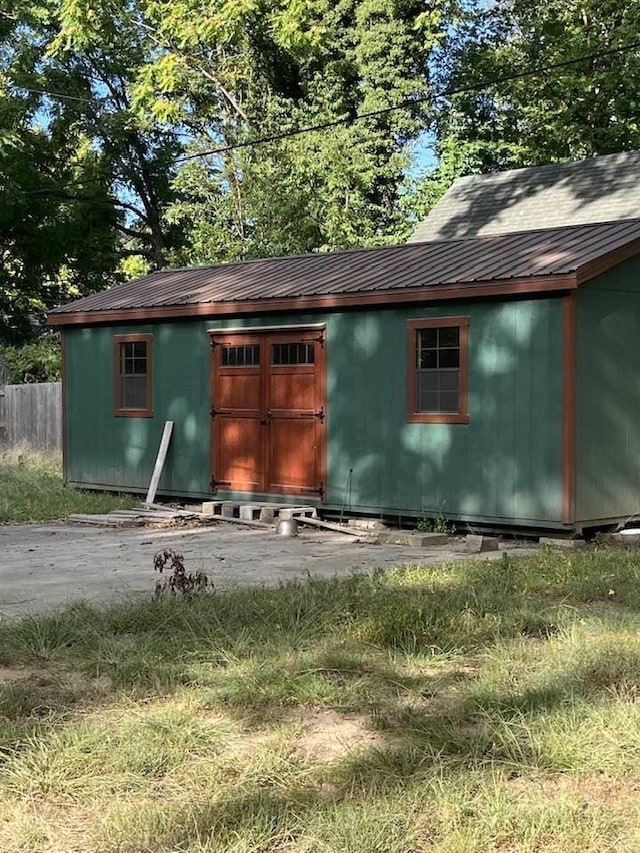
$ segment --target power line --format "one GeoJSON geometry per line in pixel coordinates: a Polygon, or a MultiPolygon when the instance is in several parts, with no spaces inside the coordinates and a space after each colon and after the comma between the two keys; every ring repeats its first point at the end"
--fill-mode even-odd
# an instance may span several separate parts
{"type": "Polygon", "coordinates": [[[584,55],[574,59],[561,61],[544,66],[538,66],[527,70],[506,75],[496,78],[482,80],[477,83],[457,88],[449,88],[434,92],[427,96],[409,98],[395,105],[358,114],[352,117],[346,117],[301,128],[284,131],[195,153],[182,155],[174,160],[175,164],[198,158],[276,141],[283,139],[353,123],[362,119],[381,116],[440,98],[476,91],[481,91],[500,84],[571,66],[579,63],[603,58],[640,48],[640,40],[619,47],[584,55]]]}
{"type": "MultiPolygon", "coordinates": [[[[389,114],[399,110],[426,103],[439,98],[483,90],[508,82],[572,66],[583,62],[592,61],[627,52],[640,48],[640,40],[571,59],[532,68],[495,78],[486,79],[459,87],[452,87],[433,92],[428,95],[409,98],[391,106],[365,112],[295,129],[291,129],[239,142],[176,157],[173,162],[177,164],[199,158],[268,143],[344,125],[349,125],[361,120],[389,114]]],[[[90,99],[42,89],[31,88],[13,84],[14,88],[36,94],[87,103],[91,103],[90,99]]]]}
{"type": "Polygon", "coordinates": [[[89,104],[93,103],[91,99],[83,97],[63,94],[63,93],[48,91],[48,90],[32,88],[20,85],[21,84],[10,84],[15,90],[20,90],[34,94],[39,94],[61,99],[85,103],[89,104]]]}

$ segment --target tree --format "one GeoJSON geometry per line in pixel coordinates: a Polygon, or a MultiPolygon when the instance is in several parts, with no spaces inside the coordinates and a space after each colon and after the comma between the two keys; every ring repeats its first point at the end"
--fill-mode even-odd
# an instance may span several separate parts
{"type": "MultiPolygon", "coordinates": [[[[408,159],[407,144],[423,131],[430,106],[416,99],[429,95],[430,55],[445,31],[450,4],[444,1],[427,11],[417,0],[342,0],[338,3],[270,0],[219,3],[184,0],[167,5],[156,0],[139,0],[135,4],[112,0],[104,13],[113,18],[125,18],[157,46],[146,65],[140,67],[132,97],[142,116],[188,130],[194,152],[224,149],[183,165],[173,186],[181,198],[167,209],[167,221],[183,230],[186,244],[171,256],[173,261],[188,262],[248,257],[381,242],[397,237],[404,223],[399,201],[408,159]],[[261,144],[254,140],[345,119],[347,124],[261,144]],[[354,121],[360,112],[382,111],[364,120],[354,121]],[[388,109],[410,100],[402,109],[388,109]]],[[[92,38],[99,38],[103,27],[95,24],[90,0],[64,0],[62,7],[67,33],[94,31],[92,38]]]]}
{"type": "MultiPolygon", "coordinates": [[[[430,177],[430,187],[445,187],[457,175],[568,160],[640,148],[637,89],[640,82],[640,52],[638,48],[609,52],[635,42],[640,22],[640,6],[632,3],[625,6],[614,0],[552,0],[543,4],[527,0],[502,0],[493,5],[476,4],[447,47],[447,60],[441,68],[440,86],[467,90],[444,101],[439,112],[437,136],[440,169],[430,177]],[[562,67],[516,78],[517,73],[555,65],[562,67]],[[482,80],[497,80],[493,85],[477,87],[482,80]]],[[[429,190],[423,193],[423,202],[429,205],[429,190]]]]}
{"type": "Polygon", "coordinates": [[[38,20],[32,8],[13,3],[0,17],[0,249],[0,342],[19,341],[29,336],[40,315],[49,307],[74,294],[105,286],[107,273],[113,269],[113,239],[115,219],[107,200],[108,185],[96,154],[81,136],[69,133],[69,129],[53,111],[45,117],[46,105],[37,85],[39,40],[34,34],[38,20]],[[81,197],[78,186],[91,194],[91,203],[81,197]]]}
{"type": "Polygon", "coordinates": [[[176,198],[171,186],[173,158],[181,149],[176,133],[153,124],[140,125],[129,101],[131,78],[152,48],[117,20],[110,20],[99,44],[86,42],[81,50],[72,49],[62,36],[63,22],[56,7],[43,0],[29,4],[14,0],[0,16],[0,187],[3,203],[0,210],[0,247],[3,259],[0,282],[0,339],[16,341],[28,338],[39,316],[48,308],[70,298],[103,288],[119,279],[118,268],[123,258],[143,256],[149,266],[164,266],[177,229],[162,222],[166,204],[176,198]]]}

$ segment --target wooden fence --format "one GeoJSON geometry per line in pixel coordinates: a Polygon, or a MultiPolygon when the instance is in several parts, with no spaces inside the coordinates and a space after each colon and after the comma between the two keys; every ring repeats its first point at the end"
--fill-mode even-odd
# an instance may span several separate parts
{"type": "Polygon", "coordinates": [[[42,449],[60,449],[62,444],[62,394],[60,382],[0,386],[0,442],[9,446],[29,446],[42,449]]]}

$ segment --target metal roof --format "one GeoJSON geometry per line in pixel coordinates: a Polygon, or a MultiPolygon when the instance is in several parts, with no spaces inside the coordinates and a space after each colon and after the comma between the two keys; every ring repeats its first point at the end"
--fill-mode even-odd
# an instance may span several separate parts
{"type": "Polygon", "coordinates": [[[444,195],[410,237],[409,242],[414,242],[508,233],[534,229],[640,218],[640,150],[593,157],[586,160],[515,169],[483,175],[472,175],[459,178],[444,195]]]}
{"type": "Polygon", "coordinates": [[[487,285],[520,281],[526,291],[529,282],[543,278],[565,276],[589,269],[602,258],[622,250],[630,254],[640,253],[640,246],[629,246],[640,239],[640,220],[539,230],[506,235],[421,243],[266,259],[204,267],[158,271],[141,278],[75,301],[51,312],[50,322],[64,325],[66,315],[84,316],[88,322],[105,312],[127,312],[135,309],[164,310],[164,316],[182,306],[211,306],[211,314],[228,303],[241,307],[243,303],[264,303],[264,310],[269,310],[269,301],[300,300],[294,304],[304,309],[304,303],[315,297],[336,297],[336,302],[360,295],[387,294],[388,300],[401,302],[406,291],[425,293],[435,288],[455,291],[463,285],[477,287],[479,294],[487,285]]]}

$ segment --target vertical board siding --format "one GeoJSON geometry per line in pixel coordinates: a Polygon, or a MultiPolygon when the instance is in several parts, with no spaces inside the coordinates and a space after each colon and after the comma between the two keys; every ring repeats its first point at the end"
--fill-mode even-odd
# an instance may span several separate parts
{"type": "Polygon", "coordinates": [[[559,300],[542,299],[507,302],[488,302],[340,315],[333,320],[328,344],[329,382],[329,501],[341,505],[351,499],[352,508],[374,512],[379,506],[408,513],[526,521],[559,521],[561,517],[561,320],[559,300]],[[469,424],[415,424],[406,422],[406,319],[469,316],[469,424]]]}
{"type": "Polygon", "coordinates": [[[60,449],[62,445],[62,394],[60,382],[17,385],[8,385],[0,387],[0,438],[10,446],[28,446],[41,449],[60,449]]]}
{"type": "Polygon", "coordinates": [[[175,431],[159,489],[167,493],[201,496],[210,495],[210,353],[208,329],[319,323],[326,323],[327,395],[327,461],[326,506],[378,513],[442,514],[474,520],[492,518],[521,523],[562,522],[562,451],[561,300],[557,298],[495,300],[298,315],[286,314],[110,327],[70,328],[65,332],[68,400],[67,462],[70,482],[142,489],[147,487],[165,419],[175,421],[175,431]],[[448,316],[469,316],[469,424],[406,423],[407,377],[406,320],[448,316]],[[113,417],[112,364],[112,337],[132,332],[153,333],[154,371],[154,413],[152,419],[113,417]]]}
{"type": "Polygon", "coordinates": [[[576,453],[576,520],[580,522],[631,517],[640,513],[640,261],[630,260],[580,287],[577,298],[577,420],[576,453]]]}

